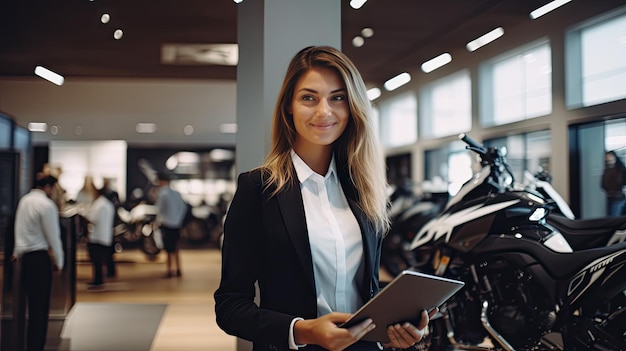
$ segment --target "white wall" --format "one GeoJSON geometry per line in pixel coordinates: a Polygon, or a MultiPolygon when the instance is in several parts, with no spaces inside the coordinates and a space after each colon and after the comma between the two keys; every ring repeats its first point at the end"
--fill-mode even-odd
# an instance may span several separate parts
{"type": "Polygon", "coordinates": [[[38,78],[29,78],[0,78],[0,111],[12,116],[19,125],[27,127],[29,122],[43,122],[58,126],[58,134],[54,135],[50,132],[33,134],[34,144],[44,144],[52,140],[123,140],[129,143],[228,145],[235,145],[235,134],[219,134],[220,123],[236,123],[236,81],[122,79],[66,79],[65,84],[58,86],[38,78]],[[136,124],[141,122],[152,122],[157,124],[157,132],[153,134],[138,134],[135,130],[136,124]],[[184,125],[193,125],[194,133],[188,136],[183,133],[184,125]],[[76,127],[82,128],[82,135],[75,134],[76,127]]]}

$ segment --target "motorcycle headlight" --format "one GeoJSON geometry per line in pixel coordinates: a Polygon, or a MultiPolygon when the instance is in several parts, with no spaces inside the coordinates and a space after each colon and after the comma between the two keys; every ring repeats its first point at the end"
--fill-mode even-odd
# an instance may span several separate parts
{"type": "Polygon", "coordinates": [[[541,207],[537,208],[536,208],[529,217],[529,220],[532,221],[538,221],[542,219],[546,216],[548,212],[545,208],[541,207]]]}

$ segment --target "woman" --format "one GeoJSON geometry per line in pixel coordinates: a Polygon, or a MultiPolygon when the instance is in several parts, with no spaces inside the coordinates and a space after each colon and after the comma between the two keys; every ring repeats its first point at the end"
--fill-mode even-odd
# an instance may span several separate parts
{"type": "MultiPolygon", "coordinates": [[[[273,116],[272,137],[273,147],[262,166],[239,176],[237,189],[225,220],[221,283],[215,294],[217,323],[228,333],[253,342],[254,351],[299,349],[310,350],[380,350],[380,344],[358,340],[375,327],[369,319],[350,329],[337,327],[379,291],[379,261],[382,238],[389,226],[386,210],[387,200],[384,159],[370,125],[371,108],[361,76],[351,61],[337,49],[322,46],[304,48],[290,61],[273,116]],[[258,285],[260,305],[255,304],[255,281],[258,285]]],[[[430,317],[423,311],[419,325],[404,323],[388,327],[389,342],[386,347],[407,348],[419,341],[430,317]]]]}
{"type": "Polygon", "coordinates": [[[607,216],[622,216],[623,211],[626,200],[623,190],[623,186],[626,185],[626,168],[614,151],[609,151],[605,153],[605,166],[602,177],[601,186],[605,192],[607,200],[607,216]]]}

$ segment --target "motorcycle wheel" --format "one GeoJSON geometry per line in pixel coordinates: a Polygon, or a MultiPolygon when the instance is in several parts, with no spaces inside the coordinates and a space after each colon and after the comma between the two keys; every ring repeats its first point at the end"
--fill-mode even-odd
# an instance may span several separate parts
{"type": "Polygon", "coordinates": [[[601,350],[626,351],[626,291],[616,291],[605,299],[598,299],[599,303],[595,306],[591,306],[584,309],[582,315],[574,320],[566,329],[566,339],[569,340],[565,345],[567,350],[577,351],[584,350],[601,350]]]}
{"type": "Polygon", "coordinates": [[[151,236],[147,236],[142,239],[141,247],[142,251],[146,254],[149,260],[156,260],[157,256],[159,253],[161,249],[157,246],[154,238],[153,235],[149,235],[151,236]]]}

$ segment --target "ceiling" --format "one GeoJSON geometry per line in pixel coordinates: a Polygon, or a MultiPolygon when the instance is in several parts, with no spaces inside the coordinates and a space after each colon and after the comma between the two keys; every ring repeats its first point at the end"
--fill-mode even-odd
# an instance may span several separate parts
{"type": "MultiPolygon", "coordinates": [[[[0,77],[33,76],[34,66],[41,65],[67,77],[174,78],[212,79],[236,80],[236,66],[186,64],[186,65],[161,64],[161,45],[165,43],[197,44],[220,43],[237,43],[237,5],[231,0],[100,0],[92,1],[2,0],[0,7],[0,77]],[[123,30],[123,37],[119,40],[113,39],[113,32],[119,28],[123,30]],[[110,13],[110,20],[106,25],[99,22],[103,13],[110,13]]],[[[350,9],[349,0],[342,0],[342,49],[356,64],[368,85],[377,85],[403,71],[418,70],[421,63],[449,50],[463,48],[467,42],[499,26],[507,28],[531,21],[529,12],[549,2],[549,0],[370,0],[359,10],[350,9]],[[363,47],[356,48],[350,42],[365,27],[373,28],[374,36],[365,39],[363,47]]]]}

